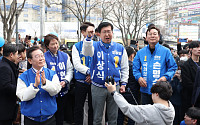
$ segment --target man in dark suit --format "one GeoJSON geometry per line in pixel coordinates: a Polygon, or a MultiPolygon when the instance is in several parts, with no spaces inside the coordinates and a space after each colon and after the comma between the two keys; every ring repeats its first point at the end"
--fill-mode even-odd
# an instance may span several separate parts
{"type": "Polygon", "coordinates": [[[5,44],[3,48],[3,57],[1,62],[0,63],[0,125],[12,125],[12,121],[14,121],[16,117],[17,108],[16,101],[17,100],[16,93],[16,89],[18,73],[17,66],[15,63],[17,62],[18,58],[18,51],[16,45],[12,44],[5,44]]]}
{"type": "Polygon", "coordinates": [[[181,91],[182,104],[181,112],[182,121],[185,114],[188,109],[188,108],[192,107],[192,103],[191,102],[193,90],[194,84],[196,73],[198,66],[200,66],[199,58],[200,54],[200,43],[194,41],[189,44],[189,48],[191,56],[191,58],[190,58],[185,62],[181,68],[182,85],[182,93],[181,91]]]}

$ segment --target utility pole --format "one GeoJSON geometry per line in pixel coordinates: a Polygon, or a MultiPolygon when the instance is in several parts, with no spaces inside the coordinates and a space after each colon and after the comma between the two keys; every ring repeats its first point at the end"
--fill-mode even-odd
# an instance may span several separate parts
{"type": "Polygon", "coordinates": [[[44,35],[44,30],[45,26],[44,22],[45,18],[45,0],[41,0],[40,9],[40,40],[42,40],[44,35]]]}
{"type": "Polygon", "coordinates": [[[87,19],[86,20],[87,16],[86,18],[87,10],[87,0],[85,0],[85,5],[84,18],[84,23],[87,19]]]}
{"type": "MultiPolygon", "coordinates": [[[[80,25],[79,20],[79,14],[80,16],[79,11],[77,11],[78,16],[77,21],[78,25],[77,23],[78,28],[77,33],[78,39],[78,43],[80,40],[80,27],[79,29],[80,25]]],[[[78,9],[79,9],[79,8],[78,7],[78,9]]]]}
{"type": "MultiPolygon", "coordinates": [[[[18,31],[18,11],[17,4],[17,0],[16,1],[16,10],[17,8],[16,13],[16,44],[18,45],[19,44],[18,31]]],[[[4,11],[5,11],[5,10],[4,9],[4,11]]]]}

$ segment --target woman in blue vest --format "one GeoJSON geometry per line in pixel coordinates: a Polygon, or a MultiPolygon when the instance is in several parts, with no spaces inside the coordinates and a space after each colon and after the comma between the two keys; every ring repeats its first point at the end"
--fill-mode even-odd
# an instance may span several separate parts
{"type": "Polygon", "coordinates": [[[57,50],[59,49],[58,37],[56,35],[52,34],[48,34],[47,36],[46,34],[44,41],[45,45],[48,49],[48,50],[45,54],[45,58],[47,66],[47,68],[48,68],[55,71],[59,78],[60,84],[62,87],[62,88],[56,99],[57,103],[58,109],[55,115],[56,119],[56,125],[63,125],[64,117],[64,104],[65,100],[64,99],[65,95],[68,91],[68,86],[73,76],[73,67],[70,61],[70,60],[69,56],[65,53],[61,51],[57,50]]]}
{"type": "Polygon", "coordinates": [[[16,95],[20,98],[21,102],[21,112],[24,116],[24,125],[54,125],[56,124],[55,117],[54,115],[57,109],[57,106],[56,99],[55,95],[58,94],[61,89],[61,87],[58,76],[57,77],[56,72],[44,67],[45,64],[45,60],[43,51],[37,46],[30,47],[27,53],[27,57],[30,64],[32,64],[32,68],[29,69],[20,75],[18,79],[17,86],[17,90],[16,95]]]}

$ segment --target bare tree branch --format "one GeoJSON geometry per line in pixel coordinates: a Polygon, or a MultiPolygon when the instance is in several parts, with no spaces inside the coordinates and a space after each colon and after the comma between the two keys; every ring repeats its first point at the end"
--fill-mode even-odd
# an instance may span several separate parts
{"type": "MultiPolygon", "coordinates": [[[[122,39],[126,46],[128,43],[128,34],[130,37],[130,39],[137,39],[138,35],[139,32],[144,25],[145,24],[147,23],[147,19],[148,19],[150,15],[149,16],[150,8],[152,8],[156,4],[158,0],[151,0],[151,1],[147,3],[147,1],[143,0],[128,0],[130,1],[124,0],[115,0],[114,4],[112,6],[113,9],[112,10],[109,14],[106,15],[105,19],[106,19],[112,22],[114,26],[120,30],[122,35],[122,39]]],[[[102,11],[104,11],[103,9],[102,11]]]]}
{"type": "Polygon", "coordinates": [[[3,25],[3,33],[4,39],[5,39],[9,42],[10,42],[12,33],[13,33],[14,28],[16,24],[15,16],[17,12],[18,15],[20,15],[23,8],[24,8],[25,2],[27,0],[24,0],[22,4],[19,5],[19,7],[17,7],[17,0],[13,0],[10,5],[10,9],[7,11],[6,7],[6,3],[5,0],[3,0],[4,11],[3,9],[3,12],[1,8],[0,10],[0,14],[2,19],[3,25]],[[3,14],[4,12],[4,16],[3,14]],[[9,15],[6,15],[7,14],[9,15]]]}

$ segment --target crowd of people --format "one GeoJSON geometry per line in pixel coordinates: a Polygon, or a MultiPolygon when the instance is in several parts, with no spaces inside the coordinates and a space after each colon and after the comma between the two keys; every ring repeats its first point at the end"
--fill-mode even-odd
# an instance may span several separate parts
{"type": "Polygon", "coordinates": [[[95,25],[89,22],[84,22],[80,27],[81,34],[83,35],[83,40],[77,43],[73,46],[71,51],[67,51],[66,45],[59,46],[59,40],[56,34],[50,33],[44,36],[44,40],[40,42],[35,38],[32,42],[28,36],[18,44],[9,44],[1,45],[0,78],[0,125],[63,125],[64,121],[77,125],[137,125],[200,125],[200,113],[199,80],[200,64],[199,60],[200,52],[200,42],[196,41],[192,41],[182,48],[181,43],[177,42],[177,51],[172,49],[166,44],[162,44],[161,35],[160,30],[154,25],[150,25],[147,30],[145,40],[147,44],[144,48],[140,49],[138,45],[124,47],[124,46],[112,40],[113,36],[113,25],[108,22],[103,22],[95,29],[95,25]]]}

